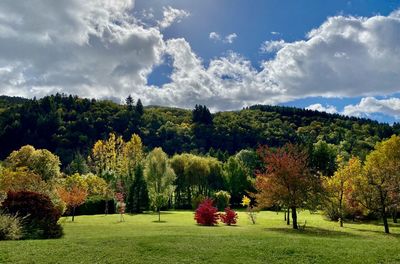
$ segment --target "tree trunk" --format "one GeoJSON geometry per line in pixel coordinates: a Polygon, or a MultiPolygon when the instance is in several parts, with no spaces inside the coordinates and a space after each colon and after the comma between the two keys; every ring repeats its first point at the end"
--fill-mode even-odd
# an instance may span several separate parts
{"type": "Polygon", "coordinates": [[[105,203],[105,215],[107,215],[109,210],[108,207],[108,200],[106,200],[105,203]]]}
{"type": "Polygon", "coordinates": [[[341,227],[343,227],[343,221],[342,217],[339,218],[340,226],[341,227]]]}
{"type": "Polygon", "coordinates": [[[75,211],[75,207],[73,207],[72,210],[72,222],[74,222],[75,211]]]}
{"type": "Polygon", "coordinates": [[[294,205],[291,209],[292,211],[292,215],[293,229],[298,229],[297,220],[297,215],[296,208],[294,205]]]}
{"type": "Polygon", "coordinates": [[[158,221],[160,222],[161,221],[160,218],[160,208],[158,211],[158,221]]]}
{"type": "Polygon", "coordinates": [[[286,222],[287,221],[287,217],[286,210],[284,210],[284,221],[286,222]]]}
{"type": "Polygon", "coordinates": [[[290,225],[290,209],[288,206],[287,212],[287,216],[286,221],[287,221],[287,225],[290,225]]]}
{"type": "Polygon", "coordinates": [[[388,223],[387,218],[385,207],[383,207],[382,212],[382,216],[384,225],[385,233],[389,234],[389,227],[388,223]]]}

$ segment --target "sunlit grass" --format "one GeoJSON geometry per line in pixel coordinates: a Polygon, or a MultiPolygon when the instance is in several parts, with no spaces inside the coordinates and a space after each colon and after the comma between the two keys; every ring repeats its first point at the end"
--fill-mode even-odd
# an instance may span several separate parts
{"type": "Polygon", "coordinates": [[[200,227],[196,225],[193,219],[193,212],[173,211],[175,212],[164,212],[161,217],[162,223],[157,222],[157,215],[148,214],[140,215],[125,215],[125,222],[119,223],[119,215],[78,216],[73,224],[70,218],[61,219],[66,234],[62,239],[54,240],[6,241],[0,242],[0,263],[163,263],[307,263],[400,263],[400,225],[391,224],[391,235],[383,234],[383,225],[374,223],[346,223],[344,228],[339,228],[338,223],[326,221],[320,214],[299,213],[300,225],[307,221],[305,231],[296,231],[287,226],[283,220],[283,213],[261,212],[258,216],[256,225],[252,225],[244,212],[239,212],[239,221],[237,226],[200,227]]]}

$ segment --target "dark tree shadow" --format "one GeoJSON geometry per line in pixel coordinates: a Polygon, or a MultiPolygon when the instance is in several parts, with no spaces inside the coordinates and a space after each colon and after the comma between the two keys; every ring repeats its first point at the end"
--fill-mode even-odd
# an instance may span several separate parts
{"type": "Polygon", "coordinates": [[[359,235],[354,234],[343,231],[339,231],[326,229],[310,226],[309,226],[304,229],[296,230],[290,227],[284,228],[286,227],[274,228],[267,228],[264,230],[269,231],[282,233],[294,235],[292,234],[294,234],[302,236],[319,237],[332,237],[336,238],[343,237],[359,237],[359,235]]]}

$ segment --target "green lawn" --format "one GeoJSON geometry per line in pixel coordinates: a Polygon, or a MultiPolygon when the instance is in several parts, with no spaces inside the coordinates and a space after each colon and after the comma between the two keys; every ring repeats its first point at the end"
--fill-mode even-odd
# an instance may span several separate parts
{"type": "Polygon", "coordinates": [[[62,218],[65,234],[62,239],[50,240],[8,241],[0,241],[0,263],[158,263],[162,264],[173,263],[320,263],[400,263],[400,225],[391,225],[391,235],[384,235],[382,225],[372,224],[345,223],[345,228],[339,228],[337,223],[326,221],[320,215],[301,212],[298,217],[301,223],[307,220],[306,231],[294,231],[283,222],[283,213],[263,212],[259,214],[256,225],[250,224],[245,213],[239,213],[239,221],[237,226],[200,227],[195,224],[192,212],[163,212],[161,223],[154,222],[158,216],[149,214],[139,215],[125,215],[125,222],[119,223],[119,215],[78,216],[73,224],[69,218],[62,218]]]}

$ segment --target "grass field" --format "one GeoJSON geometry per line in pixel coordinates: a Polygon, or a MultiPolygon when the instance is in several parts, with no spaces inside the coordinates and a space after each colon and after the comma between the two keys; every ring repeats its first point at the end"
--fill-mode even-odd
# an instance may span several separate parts
{"type": "Polygon", "coordinates": [[[239,213],[239,221],[237,226],[200,227],[195,224],[192,212],[173,211],[162,213],[162,223],[154,222],[158,216],[149,214],[139,215],[125,215],[125,222],[119,223],[119,215],[78,216],[73,224],[70,218],[62,218],[65,234],[62,239],[50,240],[8,241],[0,241],[0,263],[158,263],[162,264],[173,263],[320,263],[400,263],[400,225],[391,225],[391,235],[384,235],[382,225],[375,224],[345,223],[345,228],[340,228],[337,223],[326,221],[321,215],[304,212],[299,213],[300,224],[307,220],[307,228],[303,231],[294,231],[283,222],[283,213],[261,212],[258,216],[257,225],[250,224],[245,213],[239,213]]]}

